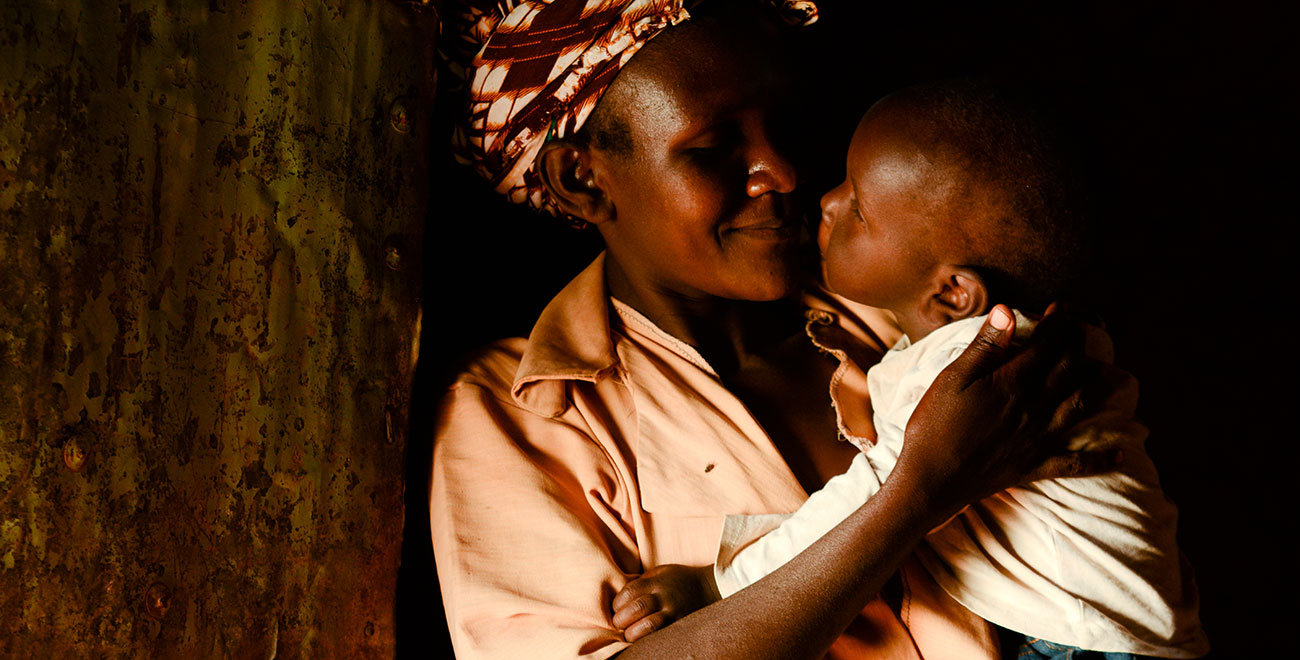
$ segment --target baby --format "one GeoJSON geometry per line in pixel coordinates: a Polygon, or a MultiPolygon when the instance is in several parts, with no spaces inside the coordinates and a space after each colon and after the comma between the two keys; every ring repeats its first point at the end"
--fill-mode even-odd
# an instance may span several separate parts
{"type": "MultiPolygon", "coordinates": [[[[850,437],[862,450],[846,473],[835,477],[790,516],[727,516],[716,563],[711,567],[660,566],[626,586],[614,599],[614,623],[632,640],[664,626],[717,597],[731,595],[779,568],[852,513],[880,488],[900,456],[907,420],[934,378],[971,343],[987,314],[1008,314],[996,301],[1033,311],[1065,292],[1083,257],[1086,229],[1073,201],[1072,186],[1040,124],[1003,95],[974,83],[944,83],[903,90],[874,105],[861,120],[849,146],[846,180],[823,197],[819,239],[828,287],[852,301],[892,311],[905,335],[867,375],[876,439],[850,437]]],[[[1198,620],[1196,587],[1175,542],[1176,509],[1163,495],[1140,433],[1106,432],[1099,422],[1075,439],[1074,450],[1104,434],[1124,452],[1118,471],[1102,476],[1041,481],[1002,492],[970,507],[930,534],[917,557],[947,594],[984,619],[1024,635],[1020,658],[1061,657],[1083,648],[1122,658],[1134,654],[1173,658],[1199,657],[1209,650],[1198,620]]],[[[1109,402],[1117,412],[1131,413],[1137,397],[1132,391],[1109,402]]],[[[1017,313],[1021,330],[1033,324],[1017,313]]]]}

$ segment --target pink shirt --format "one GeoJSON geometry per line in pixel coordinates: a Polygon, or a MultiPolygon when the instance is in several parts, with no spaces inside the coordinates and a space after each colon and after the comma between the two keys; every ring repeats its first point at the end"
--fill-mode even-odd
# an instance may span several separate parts
{"type": "MultiPolygon", "coordinates": [[[[451,634],[459,660],[519,658],[606,658],[628,646],[611,622],[611,599],[625,583],[651,567],[666,563],[702,565],[713,562],[725,514],[792,513],[808,497],[763,429],[693,348],[663,332],[631,308],[610,299],[603,281],[603,255],[572,281],[544,310],[529,338],[500,341],[478,356],[449,390],[436,430],[430,499],[434,551],[451,634]]],[[[830,651],[833,658],[996,658],[996,646],[988,626],[945,596],[914,562],[904,567],[905,607],[897,614],[877,598],[830,651]]],[[[833,380],[832,389],[854,386],[860,370],[875,362],[899,333],[882,313],[829,300],[809,312],[811,335],[846,361],[833,380]]],[[[861,411],[840,411],[841,429],[860,431],[861,411]]]]}

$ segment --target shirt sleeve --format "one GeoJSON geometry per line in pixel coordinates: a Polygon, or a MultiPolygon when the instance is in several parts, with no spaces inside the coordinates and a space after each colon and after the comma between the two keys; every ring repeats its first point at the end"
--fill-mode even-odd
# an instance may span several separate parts
{"type": "Polygon", "coordinates": [[[462,381],[453,387],[443,405],[436,431],[430,490],[431,527],[436,564],[453,644],[459,660],[520,658],[561,659],[610,657],[628,646],[611,622],[611,600],[631,574],[641,571],[634,534],[620,510],[628,496],[608,456],[579,420],[543,417],[517,406],[505,390],[462,381]]]}

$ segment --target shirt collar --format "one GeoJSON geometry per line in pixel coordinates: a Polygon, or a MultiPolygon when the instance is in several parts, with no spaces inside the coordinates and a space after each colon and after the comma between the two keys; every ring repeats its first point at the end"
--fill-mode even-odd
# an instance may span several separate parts
{"type": "Polygon", "coordinates": [[[836,355],[842,360],[854,361],[864,369],[872,365],[903,336],[895,315],[889,311],[857,303],[835,293],[814,281],[805,284],[803,301],[806,307],[807,333],[814,343],[823,349],[831,352],[844,351],[846,355],[836,355]]]}
{"type": "MultiPolygon", "coordinates": [[[[512,396],[518,404],[531,411],[547,417],[558,417],[568,406],[564,382],[571,380],[594,382],[619,364],[610,325],[610,298],[605,279],[606,254],[602,252],[545,307],[531,333],[512,386],[512,396]]],[[[808,286],[804,301],[808,307],[808,334],[818,346],[833,353],[844,363],[856,363],[864,370],[875,363],[883,353],[902,336],[889,312],[854,303],[818,286],[808,286]]],[[[699,357],[692,349],[686,357],[699,357]]]]}
{"type": "Polygon", "coordinates": [[[548,417],[557,417],[567,408],[564,383],[568,380],[596,381],[602,374],[615,367],[618,361],[613,343],[609,320],[609,297],[604,275],[605,255],[603,251],[594,261],[570,282],[543,310],[531,333],[512,387],[512,396],[523,408],[548,417]]]}

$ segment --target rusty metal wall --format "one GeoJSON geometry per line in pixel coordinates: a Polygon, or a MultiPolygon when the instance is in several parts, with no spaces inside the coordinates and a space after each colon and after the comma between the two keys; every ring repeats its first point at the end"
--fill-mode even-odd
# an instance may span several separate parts
{"type": "Polygon", "coordinates": [[[409,395],[419,332],[420,244],[427,199],[427,121],[432,102],[433,11],[385,2],[277,2],[130,0],[120,3],[21,0],[0,6],[0,657],[390,657],[394,648],[393,603],[401,542],[403,482],[409,395]]]}

